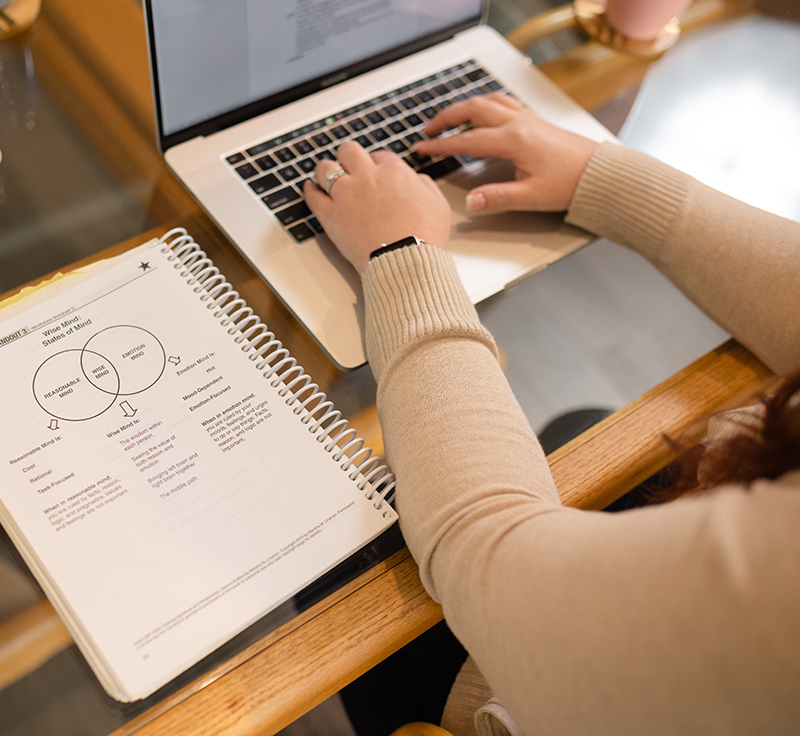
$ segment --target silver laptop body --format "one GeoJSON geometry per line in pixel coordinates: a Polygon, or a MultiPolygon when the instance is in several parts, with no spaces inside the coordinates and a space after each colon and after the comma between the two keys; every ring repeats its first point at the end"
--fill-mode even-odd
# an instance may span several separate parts
{"type": "MultiPolygon", "coordinates": [[[[395,122],[410,119],[402,105],[410,96],[419,101],[422,79],[434,95],[445,89],[442,99],[450,101],[464,97],[457,85],[466,82],[470,94],[502,87],[547,120],[597,140],[612,139],[610,133],[552,83],[485,21],[485,5],[476,0],[225,0],[145,0],[159,143],[169,167],[336,364],[346,370],[364,364],[362,295],[358,276],[305,211],[305,221],[291,220],[304,210],[297,193],[322,145],[317,146],[319,132],[327,132],[330,152],[343,140],[361,134],[347,122],[380,118],[384,138],[373,145],[400,148],[409,142],[408,129],[395,133],[395,122]]],[[[503,161],[460,161],[458,168],[438,179],[454,211],[450,247],[463,282],[475,303],[515,283],[589,242],[591,235],[564,224],[562,216],[522,213],[469,218],[464,207],[465,193],[479,182],[514,175],[503,161]]]]}

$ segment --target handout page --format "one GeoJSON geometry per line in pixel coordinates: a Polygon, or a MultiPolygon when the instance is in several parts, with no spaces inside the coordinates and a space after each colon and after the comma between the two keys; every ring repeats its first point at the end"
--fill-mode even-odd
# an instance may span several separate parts
{"type": "Polygon", "coordinates": [[[263,376],[225,320],[155,246],[121,259],[0,317],[0,377],[3,381],[0,432],[0,516],[105,686],[114,697],[128,701],[146,696],[378,535],[397,518],[386,502],[378,511],[309,428],[263,376]]]}

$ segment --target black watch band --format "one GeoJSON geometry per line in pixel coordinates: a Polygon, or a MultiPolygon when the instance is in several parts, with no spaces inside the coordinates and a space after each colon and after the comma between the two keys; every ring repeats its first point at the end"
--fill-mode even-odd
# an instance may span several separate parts
{"type": "Polygon", "coordinates": [[[413,245],[424,244],[425,241],[415,236],[409,236],[388,244],[384,244],[370,253],[369,260],[376,258],[386,253],[402,248],[413,245]]]}

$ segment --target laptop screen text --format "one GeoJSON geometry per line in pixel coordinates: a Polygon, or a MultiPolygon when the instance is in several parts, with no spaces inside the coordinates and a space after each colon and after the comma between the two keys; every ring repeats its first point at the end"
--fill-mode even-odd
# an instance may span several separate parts
{"type": "Polygon", "coordinates": [[[162,137],[166,139],[209,121],[271,98],[280,99],[288,91],[314,83],[318,89],[364,71],[363,62],[409,45],[480,18],[481,0],[225,0],[150,0],[147,11],[162,137]]]}

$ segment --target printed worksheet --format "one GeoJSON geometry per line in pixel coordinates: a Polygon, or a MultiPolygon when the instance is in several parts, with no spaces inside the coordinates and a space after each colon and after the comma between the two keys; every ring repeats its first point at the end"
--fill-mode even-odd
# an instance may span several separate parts
{"type": "Polygon", "coordinates": [[[132,700],[149,694],[368,542],[395,521],[394,510],[374,498],[365,479],[337,454],[315,416],[309,416],[274,377],[264,378],[267,340],[254,341],[257,320],[240,299],[218,304],[221,276],[205,282],[158,245],[143,249],[0,314],[0,375],[2,386],[0,517],[106,688],[117,699],[132,700]]]}

